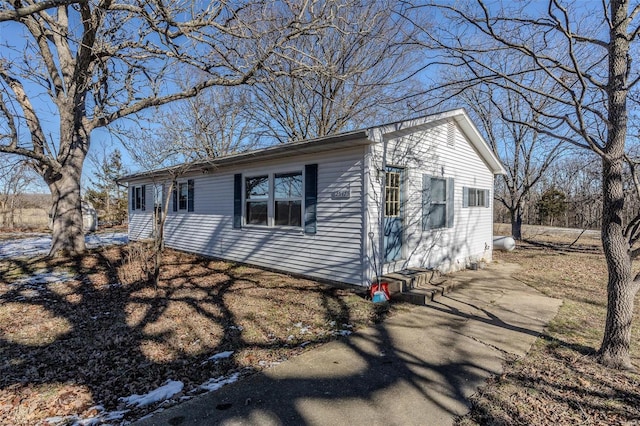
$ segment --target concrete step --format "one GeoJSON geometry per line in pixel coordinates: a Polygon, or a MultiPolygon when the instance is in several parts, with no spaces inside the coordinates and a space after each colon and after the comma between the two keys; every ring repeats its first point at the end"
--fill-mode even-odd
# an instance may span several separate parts
{"type": "Polygon", "coordinates": [[[380,282],[387,282],[392,300],[398,300],[418,305],[424,305],[452,291],[458,284],[457,280],[452,280],[450,277],[442,276],[438,271],[420,268],[412,268],[403,271],[391,273],[380,277],[380,282]]]}

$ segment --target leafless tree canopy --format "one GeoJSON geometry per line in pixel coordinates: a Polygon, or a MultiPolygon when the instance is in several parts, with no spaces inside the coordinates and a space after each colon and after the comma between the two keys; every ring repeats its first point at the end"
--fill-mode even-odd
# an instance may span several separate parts
{"type": "MultiPolygon", "coordinates": [[[[471,2],[433,2],[417,4],[406,16],[408,20],[421,29],[421,38],[415,42],[422,44],[432,59],[431,66],[442,70],[465,69],[470,76],[465,86],[488,84],[507,91],[520,98],[538,118],[532,123],[513,117],[514,123],[534,128],[536,132],[593,152],[600,156],[602,167],[602,242],[608,266],[608,310],[603,342],[599,354],[603,364],[620,368],[631,368],[629,354],[634,298],[640,286],[640,278],[632,273],[632,261],[640,252],[634,245],[640,238],[640,214],[624,224],[625,184],[623,180],[625,166],[635,172],[636,162],[628,153],[629,110],[628,101],[633,98],[640,76],[638,61],[634,61],[638,47],[640,3],[620,0],[599,3],[548,0],[544,5],[538,2],[491,2],[478,0],[471,2]],[[545,99],[543,109],[535,100],[539,98],[545,99]],[[430,19],[425,20],[424,13],[431,14],[430,19]],[[428,26],[424,22],[444,24],[428,26]],[[539,76],[543,76],[546,84],[541,84],[539,76]]],[[[639,180],[632,172],[634,185],[640,190],[639,180]]],[[[453,85],[460,90],[459,82],[453,85]]]]}
{"type": "Polygon", "coordinates": [[[366,125],[378,120],[394,120],[411,112],[398,101],[416,89],[412,76],[417,68],[417,49],[409,43],[415,29],[398,17],[404,8],[403,2],[383,1],[379,2],[360,2],[338,10],[335,26],[327,27],[308,37],[297,38],[283,57],[271,57],[269,68],[277,69],[279,78],[273,78],[273,73],[260,72],[256,84],[251,88],[252,117],[258,136],[277,142],[299,140],[332,134],[366,125]]]}
{"type": "Polygon", "coordinates": [[[349,4],[350,0],[323,1],[315,0],[301,2],[285,0],[275,2],[263,0],[222,2],[116,0],[54,1],[40,2],[28,1],[3,1],[0,17],[2,33],[14,35],[3,38],[0,54],[0,152],[22,155],[33,160],[34,167],[50,187],[54,203],[53,251],[81,252],[85,247],[81,231],[80,195],[80,178],[84,161],[89,150],[91,132],[115,121],[176,100],[192,97],[205,88],[215,86],[236,86],[254,81],[258,73],[281,72],[271,67],[270,57],[291,58],[293,41],[334,25],[339,10],[349,4]],[[195,85],[185,88],[177,84],[189,70],[197,70],[206,76],[195,85]]]}

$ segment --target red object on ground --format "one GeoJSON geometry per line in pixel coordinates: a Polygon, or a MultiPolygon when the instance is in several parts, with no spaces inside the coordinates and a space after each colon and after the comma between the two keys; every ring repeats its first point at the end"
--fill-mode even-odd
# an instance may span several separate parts
{"type": "Polygon", "coordinates": [[[373,283],[371,286],[370,291],[370,295],[371,299],[374,299],[374,294],[379,291],[381,291],[385,294],[386,298],[386,300],[390,300],[390,294],[388,288],[388,283],[386,282],[382,282],[378,283],[373,283]]]}

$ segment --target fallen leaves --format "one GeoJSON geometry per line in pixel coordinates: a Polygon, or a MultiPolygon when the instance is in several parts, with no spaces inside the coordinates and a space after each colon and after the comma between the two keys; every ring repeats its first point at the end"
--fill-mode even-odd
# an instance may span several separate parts
{"type": "Polygon", "coordinates": [[[236,378],[278,363],[313,346],[336,338],[345,324],[361,327],[371,322],[376,313],[372,305],[350,291],[340,290],[311,281],[167,250],[158,292],[141,280],[134,256],[129,256],[125,246],[93,251],[80,258],[58,259],[36,259],[19,263],[15,260],[0,260],[0,274],[6,281],[0,285],[0,424],[31,425],[40,423],[65,424],[89,418],[115,423],[137,419],[157,408],[158,403],[138,408],[128,406],[119,398],[131,395],[144,395],[172,380],[184,383],[184,390],[170,399],[172,403],[225,382],[228,377],[236,378]],[[52,279],[33,286],[11,284],[43,270],[50,271],[56,277],[65,272],[70,281],[52,279]],[[232,352],[230,357],[210,360],[213,355],[232,352]],[[297,337],[291,341],[286,340],[292,332],[297,337]],[[25,290],[32,291],[26,299],[25,290]]]}

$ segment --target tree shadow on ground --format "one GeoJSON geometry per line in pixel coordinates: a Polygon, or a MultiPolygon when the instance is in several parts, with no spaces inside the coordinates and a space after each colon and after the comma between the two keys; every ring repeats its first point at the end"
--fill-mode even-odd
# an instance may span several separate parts
{"type": "Polygon", "coordinates": [[[87,256],[59,259],[10,259],[0,263],[0,332],[0,423],[30,424],[51,416],[89,415],[91,406],[101,404],[108,410],[130,409],[129,419],[145,413],[123,405],[119,397],[150,392],[170,379],[184,382],[183,397],[202,392],[198,387],[210,379],[235,373],[248,374],[306,350],[311,346],[336,339],[344,325],[360,327],[377,318],[380,313],[353,292],[250,267],[173,252],[166,257],[159,289],[154,291],[130,256],[127,246],[89,252],[87,256]],[[44,283],[16,279],[40,274],[44,271],[69,271],[73,279],[63,282],[58,279],[44,283]],[[212,361],[211,355],[233,350],[233,357],[212,361]]]}

